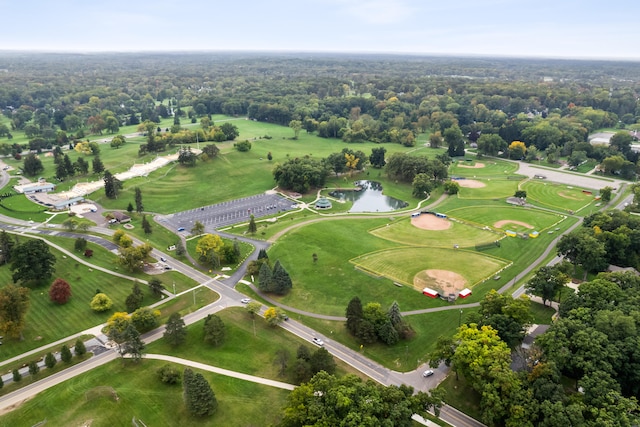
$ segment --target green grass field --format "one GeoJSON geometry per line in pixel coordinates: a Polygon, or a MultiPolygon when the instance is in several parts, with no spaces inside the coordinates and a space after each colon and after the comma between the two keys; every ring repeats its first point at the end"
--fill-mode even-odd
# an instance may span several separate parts
{"type": "MultiPolygon", "coordinates": [[[[90,371],[47,390],[38,395],[37,399],[28,401],[12,412],[0,417],[0,426],[18,426],[35,425],[46,420],[46,425],[90,425],[94,427],[130,425],[134,417],[149,426],[239,426],[275,424],[279,421],[280,412],[286,401],[288,391],[207,372],[201,372],[209,382],[218,400],[218,409],[213,416],[201,419],[190,416],[184,406],[181,385],[165,385],[156,378],[156,371],[166,363],[160,361],[144,360],[138,364],[130,361],[124,362],[118,360],[90,371]],[[117,393],[118,401],[113,400],[109,387],[117,393]]],[[[184,366],[175,365],[181,372],[184,366]]]]}
{"type": "MultiPolygon", "coordinates": [[[[478,253],[462,250],[419,247],[406,247],[385,250],[366,254],[351,260],[353,264],[363,269],[385,277],[410,287],[414,286],[414,277],[423,270],[433,269],[453,271],[462,276],[466,281],[465,287],[472,287],[477,283],[491,276],[501,269],[508,265],[508,261],[500,260],[496,258],[488,257],[478,253]]],[[[438,284],[434,281],[432,285],[426,284],[430,287],[438,288],[438,284]]],[[[425,286],[415,285],[420,289],[425,286]]]]}
{"type": "Polygon", "coordinates": [[[454,221],[449,221],[451,227],[445,230],[426,230],[418,228],[412,224],[409,218],[405,218],[372,230],[371,233],[376,236],[384,239],[403,244],[445,248],[452,248],[454,244],[463,247],[470,247],[480,243],[492,242],[501,236],[495,234],[495,233],[454,221]]]}
{"type": "Polygon", "coordinates": [[[509,206],[475,205],[445,211],[450,216],[480,226],[487,226],[502,229],[509,229],[517,231],[531,231],[536,230],[540,232],[545,230],[564,218],[559,215],[536,209],[525,208],[513,206],[509,206]],[[508,220],[520,222],[530,225],[531,228],[514,223],[496,224],[500,221],[510,221],[508,220]]]}
{"type": "MultiPolygon", "coordinates": [[[[485,186],[480,188],[466,188],[461,185],[458,195],[459,198],[464,199],[491,199],[504,198],[513,196],[518,187],[518,180],[512,179],[508,180],[503,178],[479,178],[474,180],[481,182],[485,186]]],[[[467,179],[475,179],[471,177],[467,179]]]]}
{"type": "Polygon", "coordinates": [[[529,203],[538,204],[542,206],[562,211],[578,211],[584,208],[591,203],[593,203],[595,194],[590,190],[584,190],[581,188],[548,182],[534,181],[529,180],[521,184],[521,189],[527,191],[527,200],[529,203]]]}
{"type": "Polygon", "coordinates": [[[449,176],[456,176],[465,177],[469,179],[476,177],[480,178],[485,177],[505,177],[514,174],[518,168],[518,163],[503,161],[491,158],[491,159],[476,159],[475,157],[471,157],[466,161],[457,161],[452,164],[449,171],[449,176]]]}

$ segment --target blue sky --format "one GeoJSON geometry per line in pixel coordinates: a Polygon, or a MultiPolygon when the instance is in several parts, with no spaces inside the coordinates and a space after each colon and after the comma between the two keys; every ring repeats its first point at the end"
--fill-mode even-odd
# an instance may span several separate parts
{"type": "Polygon", "coordinates": [[[260,1],[176,0],[114,0],[102,2],[91,0],[0,0],[2,23],[1,50],[92,51],[168,51],[211,50],[365,52],[577,58],[627,59],[640,60],[640,2],[633,0],[532,0],[527,2],[511,0],[267,0],[260,1]]]}

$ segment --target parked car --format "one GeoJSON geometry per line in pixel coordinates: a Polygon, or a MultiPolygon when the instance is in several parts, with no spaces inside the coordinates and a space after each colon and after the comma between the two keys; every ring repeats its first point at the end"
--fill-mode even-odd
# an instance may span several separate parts
{"type": "Polygon", "coordinates": [[[322,346],[324,345],[324,342],[320,339],[316,337],[313,337],[312,340],[313,343],[317,345],[322,346]]]}
{"type": "Polygon", "coordinates": [[[167,261],[166,258],[162,257],[160,257],[160,261],[165,262],[167,261]]]}
{"type": "Polygon", "coordinates": [[[248,298],[243,298],[242,300],[241,298],[241,303],[246,304],[248,304],[251,300],[248,298]]]}
{"type": "Polygon", "coordinates": [[[434,375],[434,371],[430,369],[427,370],[423,372],[423,377],[429,377],[433,375],[434,375]]]}
{"type": "Polygon", "coordinates": [[[176,230],[179,232],[181,232],[185,230],[185,229],[184,227],[180,227],[176,230]]]}

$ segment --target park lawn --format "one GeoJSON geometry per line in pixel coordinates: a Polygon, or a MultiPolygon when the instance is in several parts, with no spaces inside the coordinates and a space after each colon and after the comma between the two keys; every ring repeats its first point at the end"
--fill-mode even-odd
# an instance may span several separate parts
{"type": "Polygon", "coordinates": [[[527,192],[527,202],[558,210],[563,212],[568,211],[577,211],[582,209],[594,201],[594,191],[550,182],[529,181],[521,183],[520,188],[527,192]]]}
{"type": "MultiPolygon", "coordinates": [[[[382,343],[366,344],[361,348],[361,342],[350,334],[346,329],[344,321],[335,321],[320,319],[289,312],[290,317],[301,322],[319,332],[325,341],[330,340],[337,341],[355,351],[360,351],[365,356],[390,369],[402,372],[408,372],[416,369],[422,364],[428,362],[428,354],[435,349],[436,341],[439,336],[451,336],[455,333],[460,321],[464,322],[466,316],[477,311],[477,308],[465,308],[461,314],[459,308],[455,307],[450,310],[404,316],[404,319],[414,328],[415,334],[410,340],[403,340],[390,347],[382,343]]],[[[369,302],[380,302],[363,295],[362,301],[363,305],[369,302]]],[[[401,310],[405,312],[405,307],[401,306],[401,310]]],[[[383,309],[389,308],[384,303],[383,309]]]]}
{"type": "MultiPolygon", "coordinates": [[[[140,271],[130,272],[125,270],[121,270],[117,262],[117,256],[103,247],[91,242],[87,242],[87,249],[93,250],[93,256],[90,258],[84,258],[82,254],[74,251],[75,239],[63,237],[47,235],[41,235],[42,238],[55,244],[73,253],[77,256],[94,265],[111,270],[117,271],[137,279],[149,281],[153,278],[157,278],[163,282],[165,288],[169,289],[168,284],[172,282],[176,283],[176,290],[179,292],[189,289],[199,284],[196,281],[174,270],[165,271],[157,275],[151,275],[140,271]]],[[[106,236],[100,236],[106,239],[106,236]]]]}
{"type": "MultiPolygon", "coordinates": [[[[50,281],[31,290],[30,295],[30,307],[25,318],[24,341],[5,339],[0,351],[0,359],[5,359],[103,323],[116,311],[126,311],[125,300],[130,293],[133,285],[132,281],[113,276],[78,263],[52,248],[50,252],[56,256],[55,272],[50,281]],[[58,277],[64,279],[71,285],[72,297],[65,305],[57,305],[49,300],[48,291],[50,283],[58,277]],[[96,313],[90,309],[89,304],[98,289],[107,294],[113,301],[113,308],[103,313],[96,313]]],[[[0,271],[0,282],[5,283],[12,283],[9,266],[1,266],[0,271]]],[[[148,305],[157,301],[145,285],[141,285],[144,296],[143,304],[148,305]]]]}
{"type": "Polygon", "coordinates": [[[529,310],[533,317],[532,324],[547,324],[547,325],[552,323],[552,317],[556,312],[552,307],[546,306],[536,302],[531,302],[529,310]]]}
{"type": "Polygon", "coordinates": [[[449,222],[451,226],[445,230],[426,230],[415,227],[411,222],[410,218],[406,217],[370,231],[374,235],[380,238],[403,244],[445,248],[451,248],[455,245],[462,247],[471,247],[477,244],[483,243],[492,242],[501,236],[487,230],[451,220],[449,222]]]}
{"type": "Polygon", "coordinates": [[[482,178],[485,177],[504,177],[515,174],[519,167],[517,163],[499,160],[492,158],[488,158],[476,159],[475,156],[468,159],[469,161],[458,161],[454,162],[450,165],[449,172],[449,176],[456,176],[465,177],[469,179],[476,177],[482,178]],[[478,167],[475,165],[483,165],[482,167],[478,167]]]}
{"type": "Polygon", "coordinates": [[[446,392],[444,400],[449,405],[480,421],[482,413],[480,407],[481,397],[476,390],[472,388],[470,384],[460,374],[458,380],[453,372],[446,377],[444,381],[439,384],[437,388],[444,389],[446,392]]]}
{"type": "MultiPolygon", "coordinates": [[[[310,342],[296,336],[279,327],[271,327],[260,315],[253,318],[244,308],[236,307],[231,307],[216,313],[221,319],[225,325],[225,337],[223,343],[217,347],[209,344],[204,343],[203,330],[204,320],[195,323],[187,327],[187,337],[185,343],[178,347],[172,347],[162,339],[149,344],[146,352],[165,354],[214,365],[222,368],[288,383],[295,384],[295,375],[293,367],[298,347],[304,345],[312,352],[319,348],[310,342]],[[279,375],[279,366],[275,363],[277,350],[284,349],[289,352],[289,362],[284,377],[279,375]]],[[[341,361],[336,373],[340,375],[357,372],[341,361]]]]}
{"type": "Polygon", "coordinates": [[[518,185],[519,181],[517,179],[489,178],[476,179],[471,177],[468,179],[473,179],[481,182],[486,186],[479,188],[467,188],[461,186],[458,193],[458,197],[462,199],[494,199],[512,197],[518,189],[518,185]]]}
{"type": "MultiPolygon", "coordinates": [[[[228,267],[232,269],[224,272],[226,274],[234,271],[241,266],[244,261],[253,251],[255,249],[253,245],[236,239],[230,239],[225,237],[221,237],[224,243],[232,243],[237,242],[239,246],[241,255],[238,262],[234,264],[221,264],[221,268],[224,267],[228,267]]],[[[197,252],[196,249],[198,242],[205,235],[188,239],[186,247],[187,250],[194,260],[199,261],[200,256],[197,252]]],[[[209,270],[210,274],[213,270],[209,270]]]]}
{"type": "Polygon", "coordinates": [[[14,194],[10,197],[3,198],[0,202],[0,214],[11,217],[27,221],[43,222],[50,218],[52,214],[48,214],[45,207],[31,201],[24,195],[11,190],[9,193],[14,194]]]}
{"type": "Polygon", "coordinates": [[[481,226],[487,226],[504,230],[509,229],[517,231],[537,231],[542,232],[564,218],[564,216],[537,209],[526,208],[513,206],[477,205],[445,211],[450,216],[471,223],[481,226]],[[495,224],[500,221],[516,221],[528,224],[531,228],[513,223],[499,224],[495,224]]]}
{"type": "MultiPolygon", "coordinates": [[[[47,425],[85,425],[89,422],[92,427],[131,425],[133,417],[149,426],[239,426],[278,424],[289,391],[198,370],[207,379],[218,400],[218,409],[212,417],[200,418],[192,417],[187,412],[183,402],[181,385],[165,385],[158,380],[156,372],[165,362],[145,359],[139,363],[117,360],[64,382],[41,393],[34,399],[26,402],[16,409],[0,418],[0,426],[35,425],[45,420],[47,425]],[[111,387],[117,394],[117,402],[111,396],[111,387]]],[[[184,367],[180,365],[174,365],[182,372],[184,367]]]]}
{"type": "MultiPolygon", "coordinates": [[[[450,249],[427,247],[403,247],[383,250],[369,253],[350,260],[356,266],[374,274],[382,276],[410,287],[418,286],[416,290],[420,291],[424,286],[414,284],[414,277],[421,271],[431,269],[447,270],[457,273],[466,279],[465,287],[471,288],[478,283],[490,277],[508,265],[508,261],[486,256],[481,253],[458,249],[450,249]]],[[[428,287],[437,287],[434,279],[434,284],[428,287]]]]}
{"type": "MultiPolygon", "coordinates": [[[[182,316],[196,311],[201,308],[206,306],[220,299],[220,295],[216,292],[204,286],[199,286],[201,287],[194,288],[192,292],[187,292],[169,300],[155,307],[160,311],[160,316],[159,320],[160,324],[166,323],[170,315],[178,311],[182,316]]],[[[173,291],[171,284],[169,284],[166,288],[169,292],[173,291]]]]}
{"type": "MultiPolygon", "coordinates": [[[[133,212],[129,214],[132,220],[128,223],[134,228],[117,223],[109,227],[114,230],[121,230],[143,242],[147,243],[154,247],[159,248],[163,251],[169,252],[168,247],[176,245],[181,239],[174,233],[157,222],[153,215],[146,214],[147,221],[151,224],[151,233],[146,234],[142,227],[142,220],[143,214],[133,212]]],[[[174,251],[171,256],[183,262],[187,261],[185,256],[177,256],[174,251]]],[[[134,204],[133,199],[131,204],[134,204]]]]}
{"type": "Polygon", "coordinates": [[[591,159],[590,159],[576,168],[576,171],[580,173],[586,173],[590,171],[596,167],[599,163],[597,160],[591,159]]]}

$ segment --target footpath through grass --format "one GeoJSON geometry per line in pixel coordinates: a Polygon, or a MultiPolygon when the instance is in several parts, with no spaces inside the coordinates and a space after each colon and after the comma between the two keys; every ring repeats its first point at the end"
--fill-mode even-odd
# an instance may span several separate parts
{"type": "MultiPolygon", "coordinates": [[[[160,361],[144,360],[139,363],[117,360],[62,383],[39,394],[37,399],[27,401],[18,408],[0,418],[0,426],[18,426],[35,425],[46,420],[47,425],[90,425],[94,427],[122,426],[131,425],[133,417],[149,426],[243,426],[277,424],[282,409],[286,402],[288,391],[211,373],[198,371],[209,381],[218,401],[218,409],[212,417],[198,418],[189,415],[184,406],[182,385],[166,385],[158,379],[156,371],[166,363],[160,361]]],[[[174,365],[181,373],[184,369],[183,365],[174,365]]],[[[204,363],[215,363],[210,360],[204,363]]]]}

